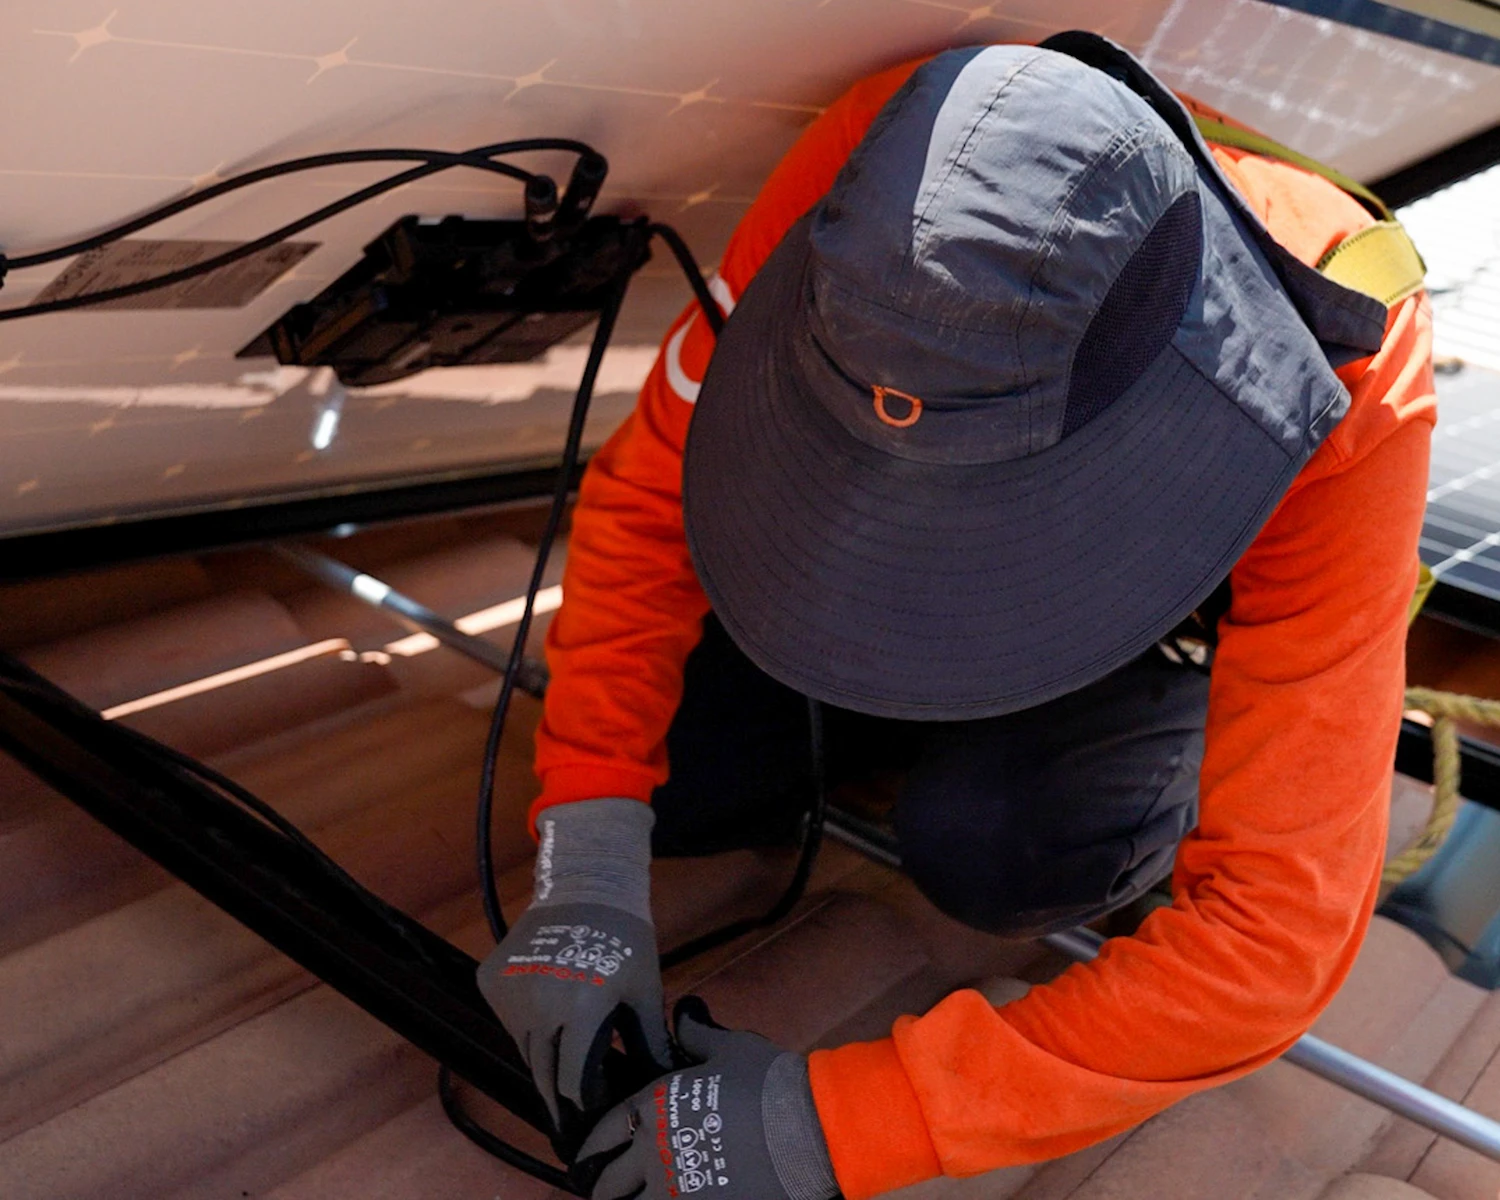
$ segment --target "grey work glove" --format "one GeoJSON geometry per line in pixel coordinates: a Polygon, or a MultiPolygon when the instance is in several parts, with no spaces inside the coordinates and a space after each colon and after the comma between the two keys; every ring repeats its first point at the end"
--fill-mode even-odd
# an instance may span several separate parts
{"type": "Polygon", "coordinates": [[[753,1033],[727,1031],[714,1024],[701,1000],[690,996],[678,1003],[675,1020],[678,1045],[701,1064],[667,1074],[606,1114],[581,1147],[574,1170],[581,1179],[597,1176],[590,1192],[592,1200],[662,1200],[701,1192],[714,1200],[830,1200],[838,1191],[808,1082],[806,1060],[753,1033]]]}
{"type": "Polygon", "coordinates": [[[662,984],[649,902],[650,832],[654,818],[648,806],[631,799],[603,799],[547,807],[538,815],[539,845],[533,903],[478,969],[478,985],[527,1062],[556,1127],[574,1124],[573,1114],[599,1110],[608,1102],[603,1065],[616,1031],[631,1058],[649,1058],[659,1072],[672,1062],[663,1012],[662,984]]]}

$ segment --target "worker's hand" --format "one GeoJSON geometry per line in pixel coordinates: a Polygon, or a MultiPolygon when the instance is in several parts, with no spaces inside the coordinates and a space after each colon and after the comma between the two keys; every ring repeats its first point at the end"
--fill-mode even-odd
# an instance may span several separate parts
{"type": "Polygon", "coordinates": [[[533,903],[479,968],[478,985],[525,1058],[557,1128],[574,1125],[576,1114],[596,1113],[608,1103],[603,1064],[614,1033],[618,1032],[628,1055],[660,1072],[671,1063],[654,929],[649,912],[649,835],[653,817],[648,807],[634,800],[610,799],[549,807],[537,819],[542,836],[533,903]]]}
{"type": "Polygon", "coordinates": [[[574,1175],[592,1183],[591,1200],[662,1200],[700,1191],[716,1200],[830,1200],[838,1191],[808,1083],[805,1060],[752,1033],[727,1031],[713,1023],[703,1002],[689,996],[676,1007],[676,1036],[683,1053],[700,1064],[668,1073],[605,1115],[580,1148],[574,1175]]]}
{"type": "Polygon", "coordinates": [[[670,1062],[664,1019],[661,981],[652,925],[627,912],[596,904],[583,903],[531,907],[479,969],[479,987],[518,1047],[557,1126],[561,1128],[561,1100],[581,1112],[596,1111],[609,1100],[604,1088],[603,1062],[614,1032],[618,1031],[629,1055],[651,1058],[661,1070],[670,1062]]]}

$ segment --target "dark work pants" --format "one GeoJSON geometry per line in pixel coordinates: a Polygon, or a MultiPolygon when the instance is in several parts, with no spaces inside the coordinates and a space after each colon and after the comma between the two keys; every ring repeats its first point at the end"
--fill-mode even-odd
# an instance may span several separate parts
{"type": "MultiPolygon", "coordinates": [[[[938,908],[973,927],[1008,936],[1031,937],[1087,922],[1129,902],[1168,873],[1178,841],[1195,825],[1208,691],[1206,674],[1169,661],[1155,648],[1097,682],[1042,705],[1005,716],[958,722],[902,722],[822,705],[827,783],[830,787],[883,770],[901,773],[894,821],[904,868],[938,908]]],[[[768,677],[745,658],[712,616],[686,665],[684,698],[667,737],[670,778],[654,795],[656,854],[702,854],[790,840],[812,795],[810,723],[806,698],[768,677]]]]}

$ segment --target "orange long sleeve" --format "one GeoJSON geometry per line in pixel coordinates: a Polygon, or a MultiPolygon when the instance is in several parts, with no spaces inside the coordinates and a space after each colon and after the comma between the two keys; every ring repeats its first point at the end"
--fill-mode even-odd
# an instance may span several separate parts
{"type": "Polygon", "coordinates": [[[889,1041],[816,1053],[809,1069],[840,1185],[855,1200],[943,1171],[956,1176],[1063,1155],[1124,1130],[1195,1091],[1227,1082],[1277,1057],[1308,1027],[1344,981],[1368,922],[1382,862],[1392,760],[1404,685],[1404,641],[1423,506],[1432,409],[1425,300],[1414,298],[1395,312],[1384,350],[1356,382],[1356,427],[1320,451],[1231,576],[1234,595],[1213,668],[1199,826],[1181,845],[1173,875],[1174,904],[1153,914],[1133,937],[1109,942],[1100,957],[998,1011],[972,990],[953,994],[924,1017],[899,1021],[889,1041]],[[905,1126],[870,1102],[870,1096],[902,1096],[905,1126]]]}

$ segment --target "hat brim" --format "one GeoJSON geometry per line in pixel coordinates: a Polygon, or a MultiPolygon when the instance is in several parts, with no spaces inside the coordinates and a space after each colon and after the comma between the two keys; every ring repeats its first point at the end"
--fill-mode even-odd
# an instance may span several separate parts
{"type": "Polygon", "coordinates": [[[690,428],[684,466],[685,525],[693,562],[715,612],[741,649],[770,676],[815,699],[865,713],[914,720],[971,719],[1025,709],[1084,686],[1144,651],[1207,598],[1254,538],[1302,465],[1212,382],[1213,372],[1171,343],[1127,391],[1092,422],[1045,451],[1015,460],[981,465],[932,465],[891,456],[854,436],[832,415],[840,404],[870,404],[870,388],[844,377],[824,355],[805,318],[810,289],[810,217],[791,229],[753,280],[719,338],[690,428]]]}

